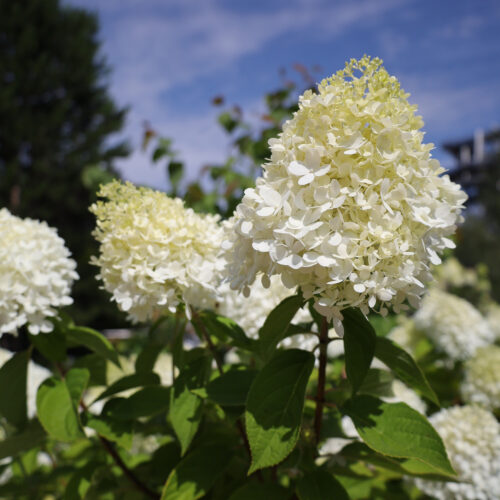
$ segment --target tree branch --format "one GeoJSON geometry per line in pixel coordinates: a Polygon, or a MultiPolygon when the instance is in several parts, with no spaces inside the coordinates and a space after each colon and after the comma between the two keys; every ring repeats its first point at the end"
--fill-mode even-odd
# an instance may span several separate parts
{"type": "MultiPolygon", "coordinates": [[[[160,499],[160,495],[153,491],[137,477],[131,469],[129,469],[113,446],[111,442],[99,434],[98,435],[99,439],[104,449],[112,458],[116,464],[122,471],[127,478],[133,483],[135,487],[149,497],[158,500],[160,499]]],[[[88,411],[88,408],[82,399],[79,404],[84,411],[88,411]]]]}

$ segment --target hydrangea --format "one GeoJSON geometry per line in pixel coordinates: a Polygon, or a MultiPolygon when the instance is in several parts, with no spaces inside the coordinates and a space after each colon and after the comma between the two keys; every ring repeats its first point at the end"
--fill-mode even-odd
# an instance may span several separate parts
{"type": "Polygon", "coordinates": [[[455,245],[448,237],[455,231],[466,196],[459,186],[450,180],[436,159],[431,158],[432,144],[423,144],[422,120],[395,78],[381,66],[382,60],[365,56],[359,61],[353,60],[335,75],[322,81],[316,93],[308,89],[300,98],[298,111],[284,126],[278,138],[270,140],[271,157],[254,188],[246,190],[242,201],[235,211],[234,234],[225,244],[230,253],[228,271],[233,289],[247,290],[259,274],[280,276],[284,285],[290,288],[301,287],[305,298],[314,297],[316,310],[339,323],[341,310],[347,307],[359,307],[366,313],[379,302],[378,311],[385,313],[387,303],[399,311],[407,300],[415,306],[424,290],[424,283],[430,279],[429,265],[440,263],[439,252],[455,245]]]}
{"type": "MultiPolygon", "coordinates": [[[[219,217],[214,215],[201,215],[184,206],[182,200],[169,198],[164,193],[126,183],[114,181],[100,188],[99,196],[107,200],[98,202],[90,208],[97,218],[97,226],[93,234],[100,243],[100,256],[91,261],[100,267],[100,275],[105,289],[112,294],[120,309],[126,312],[133,321],[145,321],[166,310],[174,311],[181,302],[197,308],[213,307],[223,262],[218,258],[224,230],[218,225],[219,217]]],[[[185,308],[189,316],[189,307],[185,308]]]]}
{"type": "Polygon", "coordinates": [[[478,407],[469,406],[444,409],[430,417],[430,421],[443,440],[450,460],[461,482],[443,482],[420,479],[414,480],[417,487],[428,495],[439,500],[498,500],[500,496],[500,425],[491,413],[478,407]]]}
{"type": "Polygon", "coordinates": [[[461,391],[464,401],[471,403],[476,403],[491,410],[500,409],[500,347],[493,345],[480,348],[476,351],[475,356],[465,362],[465,375],[464,380],[461,386],[461,391]]]}
{"type": "Polygon", "coordinates": [[[500,305],[495,303],[491,303],[487,309],[486,314],[486,318],[489,324],[495,335],[495,339],[500,339],[500,305]]]}
{"type": "Polygon", "coordinates": [[[473,287],[478,288],[479,286],[484,287],[486,283],[482,283],[476,269],[467,268],[463,267],[461,263],[454,257],[449,257],[442,264],[436,267],[433,272],[436,281],[435,281],[434,285],[439,288],[445,290],[467,287],[473,287]]]}
{"type": "Polygon", "coordinates": [[[433,288],[423,299],[421,307],[416,313],[413,318],[416,328],[422,331],[444,352],[453,360],[464,360],[470,358],[478,348],[492,343],[495,338],[494,333],[487,321],[475,307],[464,299],[433,288]]]}
{"type": "Polygon", "coordinates": [[[56,229],[49,227],[46,223],[27,218],[22,219],[11,214],[7,209],[3,208],[0,212],[0,333],[10,332],[15,333],[21,326],[28,324],[29,333],[50,332],[54,326],[48,319],[56,316],[58,307],[69,305],[73,302],[70,293],[73,281],[79,277],[76,271],[76,263],[70,257],[70,252],[66,247],[63,239],[58,236],[56,229]]]}
{"type": "Polygon", "coordinates": [[[421,332],[417,331],[413,319],[403,316],[398,316],[398,323],[388,334],[389,338],[410,353],[414,353],[419,342],[423,336],[421,332]]]}

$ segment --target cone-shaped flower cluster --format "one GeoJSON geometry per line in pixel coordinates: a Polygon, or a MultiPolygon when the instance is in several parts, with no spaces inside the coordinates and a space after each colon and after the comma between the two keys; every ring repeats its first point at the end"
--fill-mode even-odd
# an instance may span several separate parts
{"type": "Polygon", "coordinates": [[[291,120],[286,122],[279,137],[269,141],[272,155],[254,189],[247,189],[241,204],[236,209],[233,233],[225,244],[230,252],[228,271],[233,289],[246,289],[259,274],[280,276],[285,286],[292,288],[300,286],[306,298],[315,297],[315,308],[325,316],[340,318],[343,307],[360,307],[366,312],[379,302],[381,312],[385,313],[385,304],[392,304],[397,311],[407,299],[415,305],[425,289],[423,283],[430,279],[429,264],[441,262],[438,253],[454,244],[448,237],[453,233],[466,197],[457,184],[452,183],[437,160],[431,158],[432,145],[423,143],[422,120],[395,78],[382,67],[380,60],[365,57],[359,61],[352,60],[344,70],[321,82],[317,93],[309,90],[300,98],[299,109],[291,120]]]}
{"type": "Polygon", "coordinates": [[[133,321],[144,321],[167,309],[173,312],[180,302],[185,302],[188,314],[190,305],[199,308],[214,307],[216,298],[216,287],[220,279],[220,272],[223,265],[218,256],[224,232],[218,223],[218,216],[197,214],[191,209],[185,208],[181,199],[173,199],[160,192],[114,181],[102,187],[98,195],[106,200],[93,205],[90,210],[97,216],[97,227],[93,234],[100,243],[100,255],[92,261],[100,267],[100,276],[106,290],[112,294],[120,309],[128,313],[133,321]]]}
{"type": "Polygon", "coordinates": [[[454,295],[433,288],[422,301],[422,305],[413,318],[416,329],[422,331],[427,336],[444,352],[453,360],[464,360],[472,357],[478,348],[493,343],[495,339],[495,333],[488,322],[474,306],[467,301],[454,295]]]}
{"type": "Polygon", "coordinates": [[[78,278],[76,271],[76,263],[72,259],[63,239],[58,236],[56,229],[50,227],[44,222],[16,217],[5,208],[0,210],[0,333],[13,332],[27,323],[30,333],[48,332],[53,329],[53,324],[47,319],[56,316],[58,307],[69,305],[73,302],[70,293],[73,281],[78,278]]]}
{"type": "Polygon", "coordinates": [[[478,407],[469,406],[444,409],[430,417],[430,421],[443,440],[450,460],[461,482],[442,482],[431,480],[415,479],[416,486],[430,496],[439,500],[497,500],[500,496],[500,425],[491,413],[478,407]]]}
{"type": "Polygon", "coordinates": [[[466,402],[478,404],[492,410],[500,409],[500,347],[493,345],[477,349],[474,357],[468,360],[465,364],[465,377],[461,387],[462,396],[466,402]]]}

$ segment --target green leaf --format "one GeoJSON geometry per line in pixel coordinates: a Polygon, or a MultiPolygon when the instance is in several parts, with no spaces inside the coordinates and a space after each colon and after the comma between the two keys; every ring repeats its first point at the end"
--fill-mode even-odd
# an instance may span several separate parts
{"type": "Polygon", "coordinates": [[[392,388],[394,378],[390,371],[370,368],[361,386],[358,391],[361,394],[366,394],[379,397],[392,397],[394,396],[392,388]]]}
{"type": "Polygon", "coordinates": [[[31,349],[17,353],[4,363],[0,370],[0,414],[4,416],[9,423],[18,428],[22,428],[27,423],[27,399],[26,395],[27,383],[27,372],[31,349]]]}
{"type": "Polygon", "coordinates": [[[388,366],[399,379],[439,406],[439,401],[435,393],[429,384],[423,373],[417,364],[410,355],[394,342],[386,338],[378,337],[376,343],[375,356],[388,366]]]}
{"type": "Polygon", "coordinates": [[[147,386],[127,398],[120,398],[117,400],[110,400],[103,410],[103,414],[121,420],[132,420],[143,417],[148,417],[162,413],[168,409],[170,400],[170,388],[159,386],[147,386]]]}
{"type": "Polygon", "coordinates": [[[66,356],[66,339],[62,330],[55,325],[55,327],[51,333],[40,333],[36,335],[29,334],[30,341],[41,354],[47,359],[54,362],[61,362],[65,360],[66,356]]]}
{"type": "Polygon", "coordinates": [[[229,500],[254,500],[258,499],[265,500],[290,500],[290,492],[278,485],[273,483],[263,483],[252,481],[239,488],[230,495],[229,500]]]}
{"type": "Polygon", "coordinates": [[[314,365],[314,357],[312,353],[296,349],[291,349],[278,352],[264,368],[257,375],[251,387],[248,395],[245,415],[246,429],[252,454],[252,461],[249,474],[259,469],[277,464],[287,457],[295,446],[300,433],[306,386],[314,365]]]}
{"type": "Polygon", "coordinates": [[[90,376],[89,371],[85,368],[73,368],[68,371],[65,378],[65,382],[67,386],[75,408],[78,408],[83,392],[87,386],[90,376]]]}
{"type": "Polygon", "coordinates": [[[218,121],[227,132],[230,133],[235,129],[238,124],[238,123],[233,117],[230,112],[222,112],[218,117],[218,121]]]}
{"type": "Polygon", "coordinates": [[[303,477],[298,481],[296,490],[300,500],[317,500],[322,499],[349,500],[349,496],[342,486],[331,474],[324,470],[320,469],[317,469],[313,471],[307,471],[303,477]]]}
{"type": "Polygon", "coordinates": [[[142,372],[140,373],[136,373],[122,377],[109,386],[103,393],[98,396],[94,402],[101,400],[127,390],[137,387],[142,387],[156,385],[160,385],[160,378],[155,372],[142,372]]]}
{"type": "MultiPolygon", "coordinates": [[[[40,422],[49,435],[56,439],[63,441],[71,441],[85,436],[84,435],[72,397],[72,395],[64,380],[57,379],[56,377],[51,377],[42,383],[39,388],[37,394],[37,412],[40,422]]],[[[73,388],[73,394],[76,394],[76,388],[73,388]]]]}
{"type": "Polygon", "coordinates": [[[86,498],[86,494],[91,486],[92,480],[92,476],[96,468],[101,465],[97,462],[91,462],[77,469],[72,475],[64,492],[64,500],[82,500],[86,498]]]}
{"type": "Polygon", "coordinates": [[[108,339],[103,335],[95,330],[87,327],[75,326],[70,326],[67,330],[67,339],[77,345],[83,345],[97,354],[114,363],[116,366],[121,367],[117,353],[108,339]]]}
{"type": "Polygon", "coordinates": [[[207,397],[216,403],[222,406],[245,406],[248,393],[257,373],[257,370],[230,370],[211,381],[206,388],[196,389],[193,392],[203,397],[207,397]]]}
{"type": "Polygon", "coordinates": [[[115,442],[126,449],[130,449],[132,445],[133,435],[131,427],[129,423],[122,420],[114,419],[108,416],[99,417],[89,414],[86,418],[85,425],[88,427],[93,429],[100,435],[111,441],[115,442]]]}
{"type": "Polygon", "coordinates": [[[403,474],[424,477],[444,481],[450,481],[450,476],[437,475],[435,468],[415,459],[401,459],[380,454],[376,452],[363,443],[358,441],[349,444],[342,449],[341,455],[349,460],[366,462],[388,470],[403,474]]]}
{"type": "Polygon", "coordinates": [[[181,454],[184,455],[192,441],[197,431],[201,421],[202,414],[203,400],[191,391],[203,386],[210,372],[210,358],[203,356],[188,364],[181,372],[174,383],[169,412],[169,418],[175,433],[181,445],[181,454]]]}
{"type": "Polygon", "coordinates": [[[342,311],[343,316],[345,361],[347,377],[352,386],[353,394],[357,392],[363,381],[369,369],[374,356],[376,341],[376,335],[372,326],[359,309],[349,308],[342,311]]]}
{"type": "Polygon", "coordinates": [[[304,305],[304,300],[301,293],[287,298],[286,298],[272,310],[259,331],[259,340],[261,353],[265,359],[269,359],[275,351],[277,345],[284,337],[289,327],[289,325],[299,309],[304,305]]]}
{"type": "Polygon", "coordinates": [[[185,388],[178,392],[171,404],[169,415],[172,426],[181,446],[181,455],[184,455],[192,441],[200,425],[202,414],[203,400],[185,388]]]}
{"type": "Polygon", "coordinates": [[[425,417],[404,403],[386,403],[376,398],[366,395],[360,395],[347,400],[342,409],[343,413],[351,417],[358,432],[363,440],[369,447],[378,452],[391,457],[413,459],[421,462],[434,469],[436,474],[451,476],[455,475],[447,456],[442,440],[425,417]]]}
{"type": "Polygon", "coordinates": [[[9,457],[14,457],[38,446],[45,441],[46,435],[43,429],[37,420],[33,420],[23,431],[22,433],[9,436],[0,441],[0,460],[9,457]]]}
{"type": "Polygon", "coordinates": [[[182,162],[176,161],[170,161],[168,168],[168,172],[170,183],[175,193],[181,180],[183,176],[184,166],[182,162]]]}
{"type": "Polygon", "coordinates": [[[226,448],[218,445],[207,445],[198,448],[186,456],[169,475],[162,493],[161,500],[195,500],[200,498],[208,492],[215,482],[223,473],[232,458],[232,452],[226,448]]]}
{"type": "Polygon", "coordinates": [[[136,359],[135,364],[135,370],[137,373],[142,372],[152,372],[159,355],[162,352],[163,344],[158,342],[152,341],[143,347],[136,359]]]}
{"type": "Polygon", "coordinates": [[[214,335],[222,341],[225,341],[228,336],[231,339],[234,346],[246,349],[252,349],[254,342],[246,336],[245,332],[241,328],[236,322],[226,317],[217,314],[212,311],[206,310],[200,314],[201,320],[205,326],[209,334],[214,335]]]}

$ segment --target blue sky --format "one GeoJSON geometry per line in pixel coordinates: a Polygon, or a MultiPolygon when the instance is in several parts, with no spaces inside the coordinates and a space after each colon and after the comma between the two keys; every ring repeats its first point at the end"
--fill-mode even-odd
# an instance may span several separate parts
{"type": "Polygon", "coordinates": [[[111,93],[119,104],[129,106],[130,110],[124,135],[133,147],[133,154],[119,164],[124,177],[135,182],[163,188],[167,185],[162,167],[151,165],[148,155],[140,151],[142,125],[146,120],[161,134],[174,139],[175,148],[186,162],[192,179],[204,164],[220,161],[227,157],[229,147],[227,138],[216,124],[217,111],[211,104],[212,96],[223,94],[228,104],[239,104],[250,119],[256,119],[263,109],[262,96],[280,84],[279,69],[286,68],[291,76],[293,63],[322,68],[313,76],[318,81],[343,67],[346,60],[366,54],[381,57],[388,71],[397,76],[424,118],[427,142],[433,142],[438,146],[434,154],[446,166],[452,165],[452,160],[438,147],[442,142],[470,136],[476,128],[491,128],[500,125],[500,1],[496,0],[228,0],[65,0],[71,4],[95,10],[100,17],[102,50],[113,70],[110,79],[111,93]]]}

